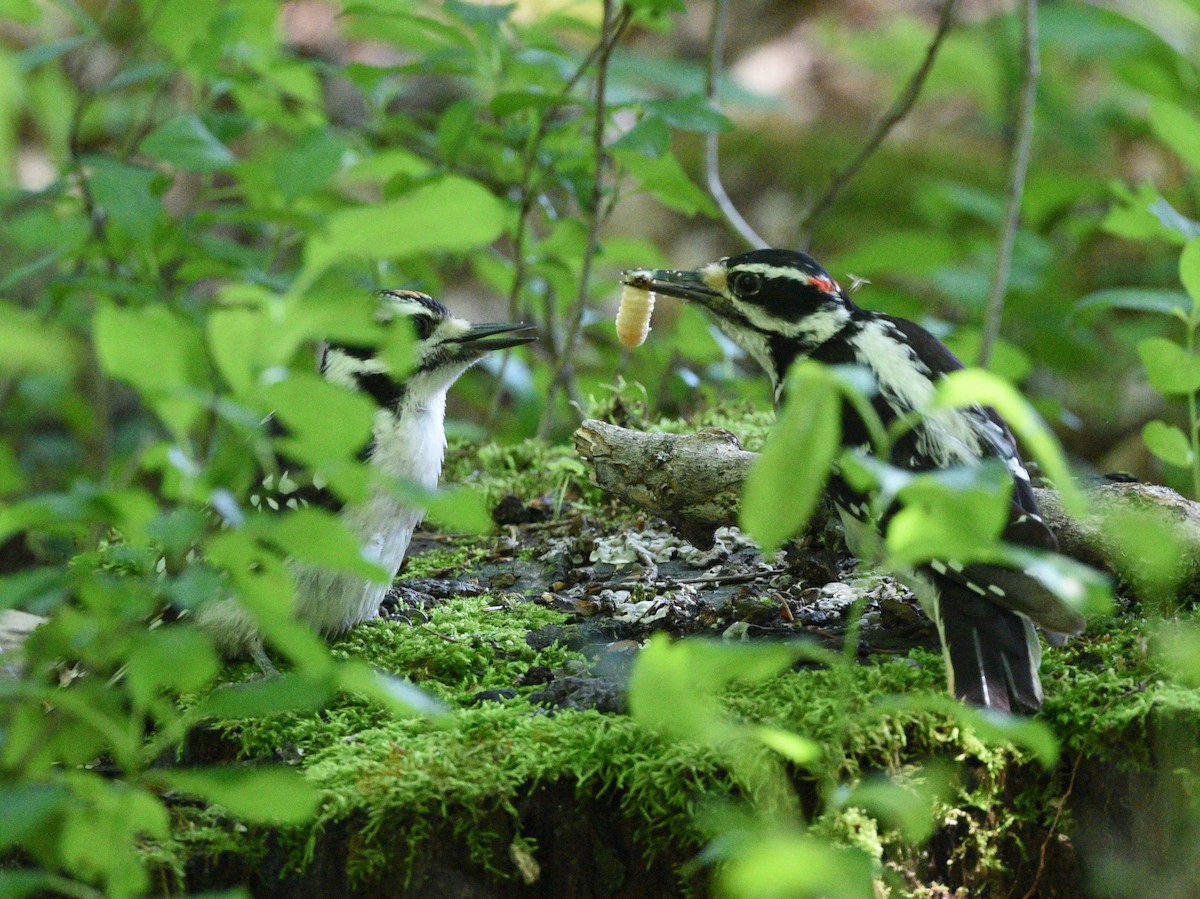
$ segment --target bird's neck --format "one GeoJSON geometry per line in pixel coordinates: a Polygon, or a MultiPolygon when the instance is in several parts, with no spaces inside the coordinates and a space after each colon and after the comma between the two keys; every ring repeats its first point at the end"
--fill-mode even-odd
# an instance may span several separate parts
{"type": "Polygon", "coordinates": [[[446,444],[444,425],[446,401],[446,390],[427,393],[407,392],[396,410],[379,410],[376,414],[371,464],[387,475],[431,488],[437,485],[443,462],[446,444]]]}
{"type": "Polygon", "coordinates": [[[816,313],[790,333],[776,333],[765,338],[766,360],[758,359],[771,380],[775,399],[777,403],[782,401],[787,373],[790,367],[798,360],[811,357],[830,364],[847,363],[855,360],[839,357],[841,343],[834,339],[868,315],[850,304],[831,307],[816,313]]]}

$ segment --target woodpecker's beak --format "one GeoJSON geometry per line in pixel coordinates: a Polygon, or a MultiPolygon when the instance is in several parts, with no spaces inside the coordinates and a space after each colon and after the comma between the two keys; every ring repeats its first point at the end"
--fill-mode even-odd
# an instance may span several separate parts
{"type": "Polygon", "coordinates": [[[471,325],[467,333],[448,342],[460,343],[464,345],[464,349],[481,352],[504,349],[531,342],[537,340],[536,327],[525,324],[482,323],[471,325]]]}
{"type": "Polygon", "coordinates": [[[713,271],[711,266],[700,270],[652,270],[648,269],[628,270],[622,273],[624,283],[653,293],[675,297],[687,301],[697,302],[705,306],[711,306],[714,300],[722,298],[722,294],[714,285],[714,280],[724,275],[713,271]]]}

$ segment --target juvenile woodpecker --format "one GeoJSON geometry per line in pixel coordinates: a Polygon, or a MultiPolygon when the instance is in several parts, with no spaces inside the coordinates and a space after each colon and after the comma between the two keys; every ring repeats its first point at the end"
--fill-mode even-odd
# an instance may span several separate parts
{"type": "MultiPolygon", "coordinates": [[[[805,356],[824,363],[861,366],[873,375],[877,388],[871,402],[884,426],[929,405],[939,379],[964,366],[937,338],[913,322],[859,308],[819,264],[804,253],[769,248],[726,258],[694,271],[655,270],[625,272],[626,283],[701,305],[714,316],[719,327],[767,372],[779,401],[788,367],[805,356]]],[[[916,572],[933,589],[931,613],[941,634],[951,692],[972,704],[998,710],[1031,713],[1041,708],[1043,697],[1039,674],[1041,650],[1035,624],[1052,639],[1083,631],[1084,619],[1034,578],[1016,569],[949,559],[931,561],[916,572]]],[[[976,406],[927,414],[891,446],[889,463],[916,472],[976,464],[989,457],[1003,461],[1013,482],[1011,508],[1001,539],[1041,550],[1057,550],[1057,540],[1040,516],[1028,474],[1006,423],[990,407],[976,406]]],[[[835,473],[828,488],[842,515],[863,520],[868,501],[835,473]]],[[[842,442],[849,447],[870,446],[867,426],[850,403],[842,403],[842,442]]]]}
{"type": "MultiPolygon", "coordinates": [[[[362,455],[367,463],[386,476],[428,488],[438,485],[446,444],[444,421],[447,392],[457,379],[488,352],[536,340],[532,327],[519,324],[474,324],[452,315],[445,306],[423,293],[406,290],[381,291],[378,317],[387,327],[412,326],[416,337],[414,366],[404,379],[393,378],[371,347],[330,345],[320,352],[320,370],[329,382],[370,397],[377,406],[372,437],[362,455]]],[[[422,521],[423,511],[406,505],[386,484],[374,484],[365,500],[344,506],[320,483],[301,484],[287,472],[267,477],[249,500],[257,508],[282,509],[315,502],[337,512],[362,545],[364,557],[387,572],[389,583],[376,583],[351,574],[290,562],[296,582],[294,616],[325,636],[336,636],[377,615],[381,603],[406,554],[414,528],[422,521]]],[[[250,654],[263,661],[261,638],[251,616],[237,603],[227,599],[203,606],[197,619],[227,656],[250,654]]]]}

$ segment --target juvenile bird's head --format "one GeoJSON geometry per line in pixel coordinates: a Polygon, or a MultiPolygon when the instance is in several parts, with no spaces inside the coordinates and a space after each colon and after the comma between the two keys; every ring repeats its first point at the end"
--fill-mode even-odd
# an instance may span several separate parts
{"type": "Polygon", "coordinates": [[[407,400],[423,406],[427,400],[445,392],[464,372],[491,351],[515,346],[537,340],[532,326],[520,324],[473,323],[455,316],[443,305],[425,293],[408,290],[386,290],[380,292],[379,319],[386,327],[411,327],[415,336],[413,367],[401,377],[394,377],[373,347],[337,344],[327,347],[322,355],[321,370],[329,380],[349,389],[366,393],[382,408],[396,410],[407,400]]]}
{"type": "Polygon", "coordinates": [[[843,329],[857,309],[843,290],[817,262],[805,253],[787,250],[765,249],[728,257],[695,270],[633,270],[624,272],[624,282],[657,293],[700,304],[712,314],[723,331],[760,364],[777,385],[796,356],[807,354],[843,329]]]}

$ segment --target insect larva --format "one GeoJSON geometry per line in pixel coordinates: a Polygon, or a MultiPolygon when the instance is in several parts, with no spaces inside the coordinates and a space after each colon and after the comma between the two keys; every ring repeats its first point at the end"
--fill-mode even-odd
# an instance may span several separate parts
{"type": "Polygon", "coordinates": [[[650,329],[650,321],[655,301],[655,294],[633,284],[627,283],[623,285],[619,309],[616,318],[616,331],[621,344],[630,348],[640,346],[646,339],[650,329]]]}

